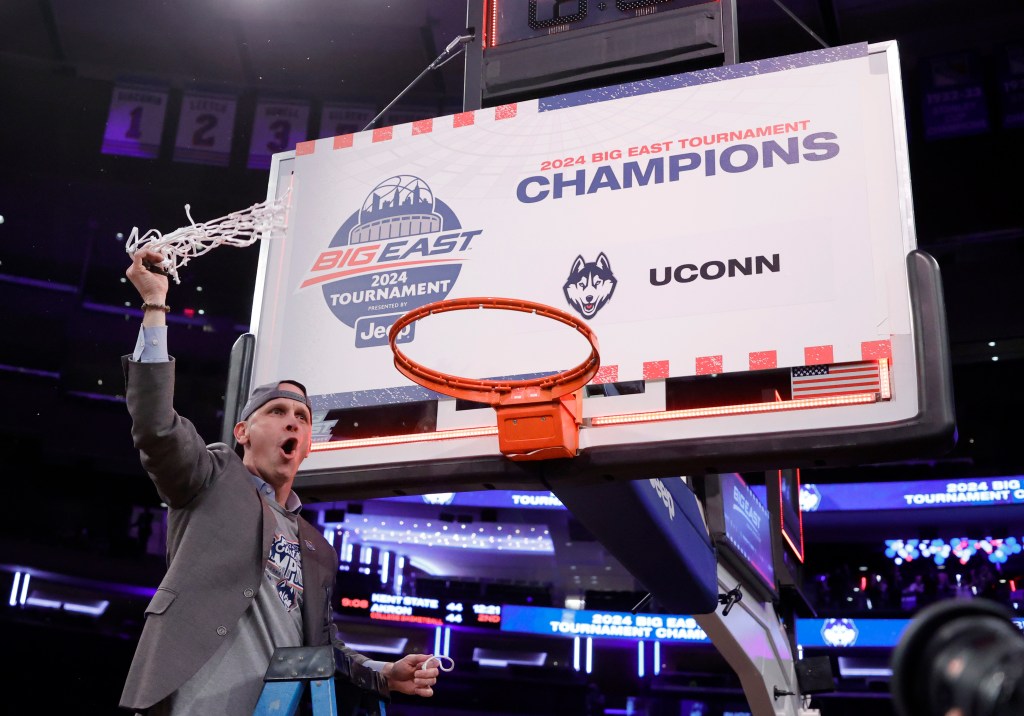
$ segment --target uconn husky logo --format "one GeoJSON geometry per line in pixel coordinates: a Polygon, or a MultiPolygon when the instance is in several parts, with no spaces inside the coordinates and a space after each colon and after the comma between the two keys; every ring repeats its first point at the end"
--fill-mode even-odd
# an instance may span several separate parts
{"type": "Polygon", "coordinates": [[[824,642],[827,646],[838,647],[845,647],[852,646],[856,643],[859,632],[854,620],[845,618],[831,618],[824,620],[821,633],[824,642]]]}
{"type": "Polygon", "coordinates": [[[591,319],[612,297],[617,281],[611,269],[608,257],[602,251],[593,262],[586,262],[582,256],[577,256],[570,270],[569,275],[563,287],[565,297],[570,306],[585,319],[591,319]]]}

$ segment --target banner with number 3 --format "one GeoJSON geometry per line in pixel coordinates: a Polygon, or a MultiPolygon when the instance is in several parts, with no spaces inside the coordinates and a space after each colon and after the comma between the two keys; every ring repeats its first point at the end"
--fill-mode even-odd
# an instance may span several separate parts
{"type": "Polygon", "coordinates": [[[260,100],[257,104],[253,123],[252,138],[247,166],[251,169],[269,169],[272,156],[281,152],[293,150],[298,142],[307,141],[310,108],[308,103],[289,100],[260,100]]]}

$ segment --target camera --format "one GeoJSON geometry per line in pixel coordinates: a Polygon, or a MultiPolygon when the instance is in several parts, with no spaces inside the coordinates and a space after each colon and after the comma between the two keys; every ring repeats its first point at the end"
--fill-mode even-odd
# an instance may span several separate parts
{"type": "Polygon", "coordinates": [[[1024,634],[1013,624],[1011,611],[996,603],[983,599],[951,599],[928,606],[915,617],[900,639],[892,655],[891,693],[898,716],[1021,716],[1024,712],[1024,634]]]}

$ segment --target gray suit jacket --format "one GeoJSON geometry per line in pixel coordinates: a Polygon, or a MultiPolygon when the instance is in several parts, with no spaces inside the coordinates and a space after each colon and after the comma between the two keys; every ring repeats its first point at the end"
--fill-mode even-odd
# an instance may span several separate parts
{"type": "MultiPolygon", "coordinates": [[[[174,363],[138,363],[125,356],[122,360],[126,378],[126,402],[133,421],[132,436],[144,466],[169,509],[167,544],[168,570],[146,610],[145,624],[119,704],[132,709],[147,709],[180,687],[208,660],[254,600],[256,592],[264,583],[264,566],[273,536],[275,518],[261,499],[250,474],[232,448],[223,443],[205,444],[191,423],[173,409],[174,363]]],[[[360,664],[368,658],[349,649],[338,639],[330,605],[339,555],[316,528],[300,517],[298,522],[304,589],[301,611],[305,647],[332,644],[360,664]]]]}

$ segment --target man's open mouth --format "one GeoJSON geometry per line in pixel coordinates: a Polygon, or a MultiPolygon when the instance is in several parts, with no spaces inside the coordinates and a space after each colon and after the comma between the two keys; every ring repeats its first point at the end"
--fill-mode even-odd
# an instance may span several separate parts
{"type": "Polygon", "coordinates": [[[289,438],[282,444],[281,448],[286,456],[291,457],[296,451],[298,446],[298,442],[297,438],[289,438]]]}

